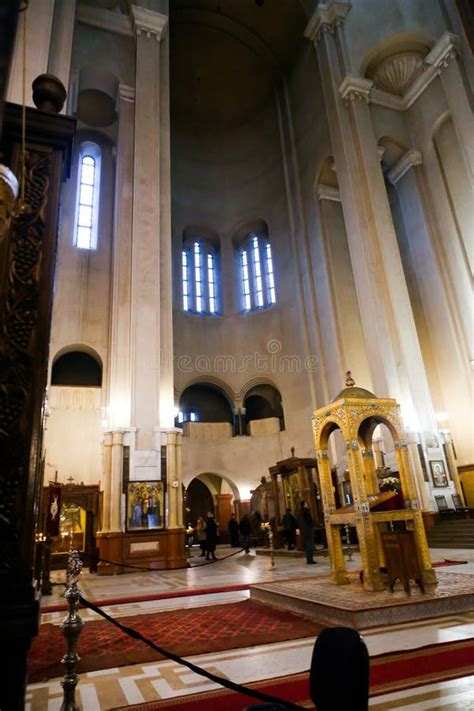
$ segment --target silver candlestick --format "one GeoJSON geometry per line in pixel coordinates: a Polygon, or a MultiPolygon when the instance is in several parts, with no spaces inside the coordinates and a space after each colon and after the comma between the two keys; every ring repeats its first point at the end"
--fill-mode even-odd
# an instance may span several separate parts
{"type": "Polygon", "coordinates": [[[61,625],[62,633],[66,641],[66,652],[61,661],[67,671],[61,681],[63,689],[63,700],[60,711],[80,711],[75,701],[75,691],[79,677],[75,672],[76,664],[80,659],[77,649],[78,638],[82,630],[84,623],[78,613],[79,601],[81,591],[77,584],[81,573],[82,563],[78,551],[70,549],[67,566],[66,590],[64,595],[68,604],[68,613],[61,625]]]}

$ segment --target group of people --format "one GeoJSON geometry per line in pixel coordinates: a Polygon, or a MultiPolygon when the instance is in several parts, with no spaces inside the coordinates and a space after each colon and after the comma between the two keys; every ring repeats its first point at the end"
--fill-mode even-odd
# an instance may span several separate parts
{"type": "Polygon", "coordinates": [[[215,553],[218,536],[218,529],[213,513],[209,511],[205,520],[202,516],[198,517],[196,525],[196,532],[197,538],[201,551],[200,557],[206,557],[206,560],[217,560],[215,553]]]}
{"type": "MultiPolygon", "coordinates": [[[[295,517],[290,508],[287,508],[282,520],[284,535],[288,550],[293,550],[296,545],[296,536],[298,529],[305,547],[307,564],[315,564],[314,555],[314,536],[315,528],[310,508],[306,501],[301,501],[297,517],[295,517]]],[[[213,513],[209,511],[206,518],[199,516],[196,523],[195,529],[196,535],[201,551],[200,557],[206,556],[206,560],[217,560],[215,553],[218,536],[218,527],[213,513]]],[[[252,528],[260,522],[252,520],[248,514],[244,514],[239,522],[233,512],[228,524],[228,529],[231,547],[244,549],[246,553],[250,552],[252,528]]]]}

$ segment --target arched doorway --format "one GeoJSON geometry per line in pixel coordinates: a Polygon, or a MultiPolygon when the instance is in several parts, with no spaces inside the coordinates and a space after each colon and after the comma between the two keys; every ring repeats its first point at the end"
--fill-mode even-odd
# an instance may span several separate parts
{"type": "Polygon", "coordinates": [[[228,529],[228,524],[234,509],[234,501],[239,499],[239,492],[233,483],[225,477],[214,473],[201,473],[191,480],[185,492],[185,524],[191,523],[194,528],[198,516],[206,517],[208,511],[213,511],[219,530],[219,543],[225,543],[229,542],[228,529]]]}

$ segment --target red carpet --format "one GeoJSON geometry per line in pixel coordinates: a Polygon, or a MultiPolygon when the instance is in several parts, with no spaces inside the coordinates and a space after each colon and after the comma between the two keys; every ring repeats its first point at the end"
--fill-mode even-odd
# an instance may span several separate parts
{"type": "Polygon", "coordinates": [[[447,559],[444,559],[444,561],[436,562],[432,563],[432,566],[435,567],[451,566],[454,565],[466,564],[469,562],[467,561],[459,561],[447,559]]]}
{"type": "MultiPolygon", "coordinates": [[[[307,637],[315,637],[322,628],[317,623],[301,616],[266,606],[256,601],[248,600],[237,603],[198,608],[174,610],[145,615],[138,615],[118,618],[121,623],[135,629],[158,645],[180,656],[186,656],[307,637]]],[[[105,620],[86,622],[78,641],[78,651],[82,658],[77,667],[78,673],[163,659],[160,655],[142,642],[129,637],[105,620]]],[[[65,651],[65,644],[59,627],[50,623],[41,625],[39,635],[34,639],[29,656],[28,682],[32,683],[64,675],[64,667],[59,663],[65,651]]]]}
{"type": "MultiPolygon", "coordinates": [[[[192,589],[188,589],[180,591],[132,596],[109,598],[100,599],[96,600],[92,597],[88,599],[99,607],[148,601],[177,598],[215,593],[228,592],[250,589],[250,584],[238,584],[227,586],[192,589]]],[[[68,610],[66,604],[58,604],[49,606],[41,606],[41,613],[48,613],[68,610]]]]}
{"type": "MultiPolygon", "coordinates": [[[[435,682],[439,682],[474,674],[474,639],[427,646],[398,653],[390,653],[370,658],[370,695],[374,696],[435,682]]],[[[178,697],[171,699],[124,707],[114,711],[122,711],[129,709],[135,711],[158,711],[162,709],[170,709],[190,711],[241,711],[245,706],[258,702],[250,697],[223,689],[214,691],[178,697]]],[[[250,687],[297,704],[309,703],[308,673],[302,673],[249,684],[250,687]]]]}

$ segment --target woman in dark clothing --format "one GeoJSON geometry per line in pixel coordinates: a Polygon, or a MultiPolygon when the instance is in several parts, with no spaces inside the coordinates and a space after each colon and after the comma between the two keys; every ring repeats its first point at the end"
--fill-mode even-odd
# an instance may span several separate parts
{"type": "Polygon", "coordinates": [[[230,543],[231,547],[236,547],[236,548],[240,547],[239,536],[239,525],[236,519],[235,514],[232,514],[231,518],[228,525],[228,530],[230,538],[230,543]]]}
{"type": "Polygon", "coordinates": [[[217,525],[212,512],[208,512],[207,516],[206,525],[206,560],[216,560],[215,552],[216,548],[217,538],[217,525]]]}
{"type": "Polygon", "coordinates": [[[346,711],[368,711],[369,681],[369,657],[367,648],[362,638],[356,630],[350,628],[338,627],[323,629],[317,638],[313,651],[310,673],[310,696],[319,711],[334,711],[340,709],[346,711]]]}
{"type": "Polygon", "coordinates": [[[250,519],[246,513],[242,518],[240,522],[239,527],[242,538],[242,546],[245,550],[246,553],[249,553],[250,547],[250,538],[251,528],[250,519]]]}
{"type": "Polygon", "coordinates": [[[314,548],[314,525],[310,509],[306,501],[302,501],[300,505],[300,509],[297,521],[300,532],[304,543],[306,554],[306,560],[307,564],[313,564],[316,562],[313,558],[314,548]]]}
{"type": "Polygon", "coordinates": [[[290,508],[287,508],[285,514],[282,519],[282,523],[284,530],[284,536],[286,540],[287,544],[288,550],[292,550],[295,548],[296,538],[296,534],[297,524],[296,519],[292,513],[290,508]]]}

